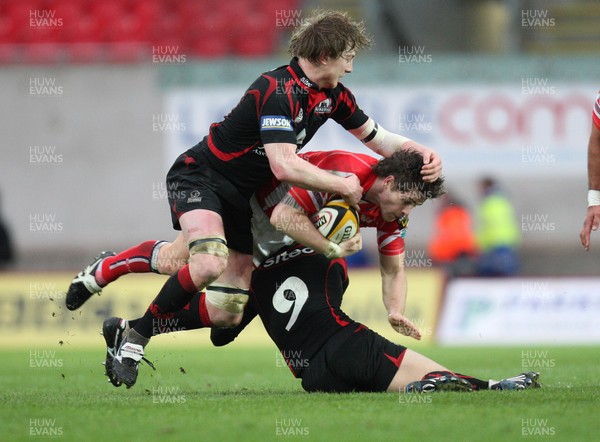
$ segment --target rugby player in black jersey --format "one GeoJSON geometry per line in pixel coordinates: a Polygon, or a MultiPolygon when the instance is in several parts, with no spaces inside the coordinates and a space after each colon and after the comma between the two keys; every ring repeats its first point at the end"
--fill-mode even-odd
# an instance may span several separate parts
{"type": "MultiPolygon", "coordinates": [[[[351,70],[356,51],[368,47],[371,42],[362,25],[352,21],[344,13],[325,11],[316,14],[304,22],[292,35],[289,48],[293,58],[289,65],[264,73],[248,89],[238,104],[221,122],[212,124],[206,137],[178,158],[167,175],[167,188],[178,190],[168,195],[174,229],[181,230],[189,251],[188,262],[167,281],[142,318],[129,333],[115,355],[114,372],[117,379],[131,387],[137,379],[137,367],[151,336],[154,321],[168,319],[188,303],[198,290],[205,290],[203,301],[205,326],[234,326],[240,322],[247,299],[252,265],[252,249],[250,197],[258,187],[272,178],[305,188],[339,194],[352,205],[357,206],[363,191],[356,176],[339,177],[326,172],[300,159],[296,153],[310,140],[321,125],[331,118],[373,150],[385,157],[400,149],[414,149],[424,154],[422,172],[425,180],[435,181],[441,174],[441,160],[433,151],[411,140],[387,131],[363,113],[356,103],[353,94],[338,81],[351,70]]],[[[103,273],[109,273],[115,258],[112,253],[102,253],[72,281],[67,294],[67,308],[76,309],[106,283],[103,273]]],[[[329,257],[345,256],[360,245],[351,240],[337,247],[331,246],[329,257]]],[[[142,243],[139,248],[151,256],[161,243],[142,243]]]]}
{"type": "Polygon", "coordinates": [[[269,335],[278,348],[294,376],[302,379],[302,386],[306,391],[343,392],[357,391],[376,392],[392,391],[425,392],[449,390],[466,391],[490,389],[509,390],[539,387],[539,373],[531,372],[500,380],[483,380],[452,372],[447,368],[416,352],[388,340],[347,316],[341,309],[343,295],[349,282],[344,258],[329,259],[302,245],[291,245],[264,261],[253,273],[249,300],[241,323],[234,328],[225,329],[213,328],[210,333],[213,344],[219,346],[229,344],[257,314],[269,335]]]}

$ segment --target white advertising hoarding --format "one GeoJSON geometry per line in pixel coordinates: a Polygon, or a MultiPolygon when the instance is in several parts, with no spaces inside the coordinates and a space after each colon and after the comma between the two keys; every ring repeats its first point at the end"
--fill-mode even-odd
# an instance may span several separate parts
{"type": "MultiPolygon", "coordinates": [[[[519,84],[495,86],[491,85],[437,85],[425,87],[379,86],[350,87],[362,109],[388,130],[400,133],[437,149],[442,155],[449,170],[485,170],[508,166],[513,171],[537,174],[578,173],[585,169],[586,148],[591,126],[591,113],[594,99],[600,86],[596,84],[553,84],[538,78],[523,78],[519,84]]],[[[244,92],[246,86],[170,90],[166,92],[164,114],[158,118],[159,123],[173,126],[172,130],[165,126],[167,164],[170,165],[176,156],[199,141],[206,134],[211,123],[219,121],[235,106],[244,92]]],[[[368,152],[363,146],[334,122],[327,122],[304,150],[342,149],[368,152]]]]}
{"type": "Polygon", "coordinates": [[[478,279],[455,279],[448,284],[438,327],[437,341],[444,345],[533,344],[585,344],[600,343],[600,278],[500,278],[478,279]]]}

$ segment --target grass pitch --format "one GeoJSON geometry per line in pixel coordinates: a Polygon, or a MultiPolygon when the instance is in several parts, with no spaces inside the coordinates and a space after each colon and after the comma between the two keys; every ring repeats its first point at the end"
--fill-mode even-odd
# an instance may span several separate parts
{"type": "Polygon", "coordinates": [[[181,348],[149,347],[148,356],[157,366],[155,373],[146,365],[141,366],[138,382],[132,389],[114,388],[103,375],[103,349],[1,349],[2,367],[0,381],[0,441],[37,439],[90,440],[282,441],[287,439],[379,441],[417,440],[430,441],[474,441],[527,440],[574,441],[597,440],[597,410],[600,403],[599,367],[600,352],[597,347],[451,348],[425,347],[417,350],[454,370],[484,378],[498,378],[531,370],[541,371],[542,389],[517,392],[444,393],[427,395],[373,394],[306,394],[286,368],[274,347],[245,347],[234,344],[220,349],[205,346],[181,348]]]}

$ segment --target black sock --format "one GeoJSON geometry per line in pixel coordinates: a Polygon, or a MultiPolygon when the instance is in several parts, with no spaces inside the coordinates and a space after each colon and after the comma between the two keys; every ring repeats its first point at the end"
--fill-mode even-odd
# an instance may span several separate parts
{"type": "Polygon", "coordinates": [[[489,389],[489,381],[485,381],[480,379],[465,375],[457,373],[455,373],[457,376],[470,382],[473,388],[473,390],[485,390],[489,389]]]}
{"type": "Polygon", "coordinates": [[[159,333],[160,328],[171,327],[170,322],[176,316],[176,312],[186,306],[197,291],[189,272],[189,267],[187,264],[175,274],[168,279],[159,293],[150,305],[144,316],[137,321],[133,329],[141,335],[148,338],[159,333]]]}

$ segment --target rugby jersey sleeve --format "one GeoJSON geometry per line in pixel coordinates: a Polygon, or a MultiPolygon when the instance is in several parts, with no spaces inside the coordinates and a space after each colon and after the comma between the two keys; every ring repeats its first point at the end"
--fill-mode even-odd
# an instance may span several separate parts
{"type": "Polygon", "coordinates": [[[263,144],[274,143],[287,143],[297,145],[294,127],[292,108],[295,107],[293,94],[283,93],[281,87],[277,88],[277,79],[263,75],[264,83],[264,90],[261,95],[258,113],[260,136],[263,144]]]}
{"type": "Polygon", "coordinates": [[[600,90],[595,101],[592,115],[593,123],[594,124],[596,128],[600,130],[600,90]]]}
{"type": "Polygon", "coordinates": [[[336,100],[336,104],[330,117],[347,130],[355,129],[363,125],[368,119],[368,117],[357,104],[354,96],[351,91],[340,84],[338,86],[340,90],[336,100]]]}
{"type": "Polygon", "coordinates": [[[408,219],[406,216],[404,219],[393,222],[386,222],[377,227],[377,241],[379,253],[386,256],[394,256],[403,253],[405,248],[405,243],[404,239],[408,223],[408,219]]]}

